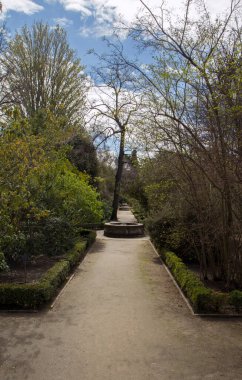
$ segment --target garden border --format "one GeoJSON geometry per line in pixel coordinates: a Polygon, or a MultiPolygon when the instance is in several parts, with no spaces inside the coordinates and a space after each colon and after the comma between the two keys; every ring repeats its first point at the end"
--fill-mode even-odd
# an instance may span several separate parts
{"type": "Polygon", "coordinates": [[[36,283],[28,284],[4,283],[0,284],[0,311],[15,311],[36,312],[46,305],[57,295],[61,287],[66,281],[69,275],[77,265],[85,256],[89,247],[92,245],[96,238],[96,231],[84,231],[84,235],[82,239],[78,241],[72,249],[65,254],[61,260],[56,263],[45,273],[42,276],[36,283]]]}
{"type": "Polygon", "coordinates": [[[208,288],[202,283],[192,271],[187,268],[180,258],[172,252],[164,249],[159,253],[150,239],[149,241],[154,251],[164,266],[168,274],[184,300],[192,315],[202,317],[242,318],[242,291],[233,291],[227,294],[218,292],[208,288]],[[232,308],[233,312],[225,313],[226,307],[232,308]]]}

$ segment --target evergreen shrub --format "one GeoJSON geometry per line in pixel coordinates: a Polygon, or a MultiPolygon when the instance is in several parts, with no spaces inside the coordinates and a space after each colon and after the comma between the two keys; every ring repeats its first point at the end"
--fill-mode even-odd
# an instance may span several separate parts
{"type": "Polygon", "coordinates": [[[164,249],[160,250],[161,256],[174,277],[175,280],[190,302],[195,312],[203,314],[210,313],[222,313],[232,307],[231,311],[240,312],[242,308],[242,291],[237,290],[227,293],[215,291],[206,287],[191,270],[190,271],[178,256],[174,253],[164,249]]]}
{"type": "Polygon", "coordinates": [[[78,241],[72,249],[64,255],[62,259],[55,264],[35,283],[32,284],[28,283],[24,284],[10,283],[4,283],[0,284],[0,309],[39,309],[54,297],[60,287],[66,280],[71,270],[77,265],[80,260],[84,258],[86,252],[86,248],[92,244],[96,237],[96,233],[92,231],[85,231],[85,239],[78,241]]]}

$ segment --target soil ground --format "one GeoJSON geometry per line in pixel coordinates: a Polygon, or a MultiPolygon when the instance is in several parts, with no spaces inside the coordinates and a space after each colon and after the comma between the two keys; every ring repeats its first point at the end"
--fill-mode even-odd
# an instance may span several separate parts
{"type": "MultiPolygon", "coordinates": [[[[213,319],[196,317],[191,314],[169,276],[157,257],[147,237],[135,239],[108,239],[100,232],[94,245],[56,301],[52,309],[38,314],[0,314],[0,380],[7,380],[157,380],[242,380],[242,321],[238,319],[213,319]]],[[[128,221],[133,218],[129,212],[123,211],[122,216],[128,221]]]]}
{"type": "Polygon", "coordinates": [[[49,257],[45,255],[40,255],[42,256],[32,257],[31,262],[29,261],[27,264],[27,275],[25,280],[25,271],[23,262],[18,263],[11,267],[10,271],[0,273],[0,283],[33,283],[39,280],[44,273],[49,269],[58,261],[63,257],[49,257]]]}

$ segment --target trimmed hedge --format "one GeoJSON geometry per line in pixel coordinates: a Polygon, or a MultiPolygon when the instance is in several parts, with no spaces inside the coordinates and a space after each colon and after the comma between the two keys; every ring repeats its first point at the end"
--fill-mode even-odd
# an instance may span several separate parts
{"type": "Polygon", "coordinates": [[[95,231],[91,231],[87,229],[82,229],[81,233],[79,234],[86,240],[87,248],[91,246],[95,240],[96,238],[96,233],[95,231]]]}
{"type": "Polygon", "coordinates": [[[206,287],[197,277],[192,271],[188,269],[181,259],[177,257],[175,253],[163,250],[161,250],[160,253],[162,258],[173,275],[176,281],[190,302],[195,312],[203,314],[210,313],[222,313],[231,312],[238,313],[242,311],[242,291],[236,290],[232,291],[229,293],[217,292],[206,287]]]}
{"type": "Polygon", "coordinates": [[[88,247],[95,241],[96,235],[95,231],[86,231],[82,233],[85,235],[84,240],[77,242],[72,250],[71,250],[59,261],[42,276],[39,281],[33,284],[8,284],[10,283],[0,284],[0,309],[38,309],[52,299],[61,285],[66,280],[69,273],[85,255],[88,247]]]}
{"type": "Polygon", "coordinates": [[[100,223],[90,223],[82,224],[82,228],[85,229],[99,230],[103,230],[104,228],[104,224],[106,223],[102,222],[100,223]]]}

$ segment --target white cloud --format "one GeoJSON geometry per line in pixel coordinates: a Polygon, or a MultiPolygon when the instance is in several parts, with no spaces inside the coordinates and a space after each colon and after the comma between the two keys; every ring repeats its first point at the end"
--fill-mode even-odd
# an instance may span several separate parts
{"type": "Polygon", "coordinates": [[[80,30],[80,34],[85,37],[94,36],[98,37],[103,36],[108,36],[112,34],[113,32],[113,27],[117,22],[117,16],[116,11],[114,7],[102,6],[98,6],[93,10],[91,28],[89,25],[88,27],[84,25],[80,30]]]}
{"type": "Polygon", "coordinates": [[[91,37],[96,36],[94,37],[110,36],[112,33],[112,31],[108,25],[99,25],[95,23],[91,26],[93,27],[86,27],[84,26],[80,28],[80,35],[83,37],[91,37]]]}
{"type": "MultiPolygon", "coordinates": [[[[63,5],[64,9],[67,11],[79,12],[83,20],[90,18],[95,20],[92,26],[93,30],[88,30],[88,27],[82,29],[81,33],[86,36],[95,34],[97,35],[110,34],[110,24],[111,26],[122,18],[129,22],[133,20],[138,10],[142,8],[142,3],[138,0],[45,0],[46,3],[53,3],[58,2],[63,5]]],[[[37,4],[34,0],[2,0],[3,6],[3,12],[1,17],[5,17],[8,10],[9,11],[13,11],[22,12],[26,14],[31,15],[44,9],[41,5],[37,4]]],[[[223,12],[228,6],[229,8],[230,0],[206,0],[209,10],[213,13],[223,12]]],[[[177,10],[183,2],[183,0],[166,0],[168,6],[177,10]]],[[[161,5],[161,0],[145,0],[146,2],[152,9],[157,8],[161,5]]]]}
{"type": "Polygon", "coordinates": [[[64,17],[62,18],[54,18],[54,20],[55,24],[56,24],[62,27],[67,27],[73,24],[73,21],[64,17]]]}
{"type": "Polygon", "coordinates": [[[59,0],[59,2],[63,5],[66,10],[71,11],[79,12],[85,16],[91,16],[92,14],[92,10],[93,4],[92,6],[93,1],[79,0],[59,0]]]}
{"type": "MultiPolygon", "coordinates": [[[[134,19],[137,12],[143,8],[142,3],[138,0],[46,0],[46,2],[58,2],[63,5],[64,9],[66,10],[80,13],[81,19],[89,22],[81,28],[80,33],[84,36],[99,36],[112,34],[112,27],[123,18],[126,22],[130,22],[134,19]]],[[[206,0],[207,8],[213,13],[220,13],[229,7],[230,0],[206,0]]],[[[179,9],[182,5],[184,1],[182,0],[167,0],[166,4],[169,8],[173,8],[179,15],[179,9]]],[[[161,6],[161,0],[145,0],[148,6],[155,10],[161,6]]]]}
{"type": "Polygon", "coordinates": [[[44,9],[44,7],[38,4],[31,0],[2,0],[2,6],[3,16],[6,16],[6,13],[9,11],[13,11],[20,12],[24,13],[28,15],[31,15],[44,9]]]}
{"type": "MultiPolygon", "coordinates": [[[[131,21],[135,16],[138,10],[143,7],[141,2],[138,0],[54,0],[60,2],[64,7],[67,10],[79,12],[87,16],[96,15],[96,17],[99,17],[101,11],[107,11],[112,8],[116,15],[117,16],[121,15],[124,16],[126,20],[131,21]]],[[[216,13],[224,10],[230,6],[230,0],[206,0],[206,3],[209,10],[216,13]]],[[[169,8],[172,7],[177,9],[185,2],[182,0],[167,0],[166,3],[169,8]]],[[[157,8],[161,6],[161,0],[145,0],[148,6],[152,8],[157,8]]],[[[52,0],[46,0],[49,1],[54,1],[52,0]]]]}

